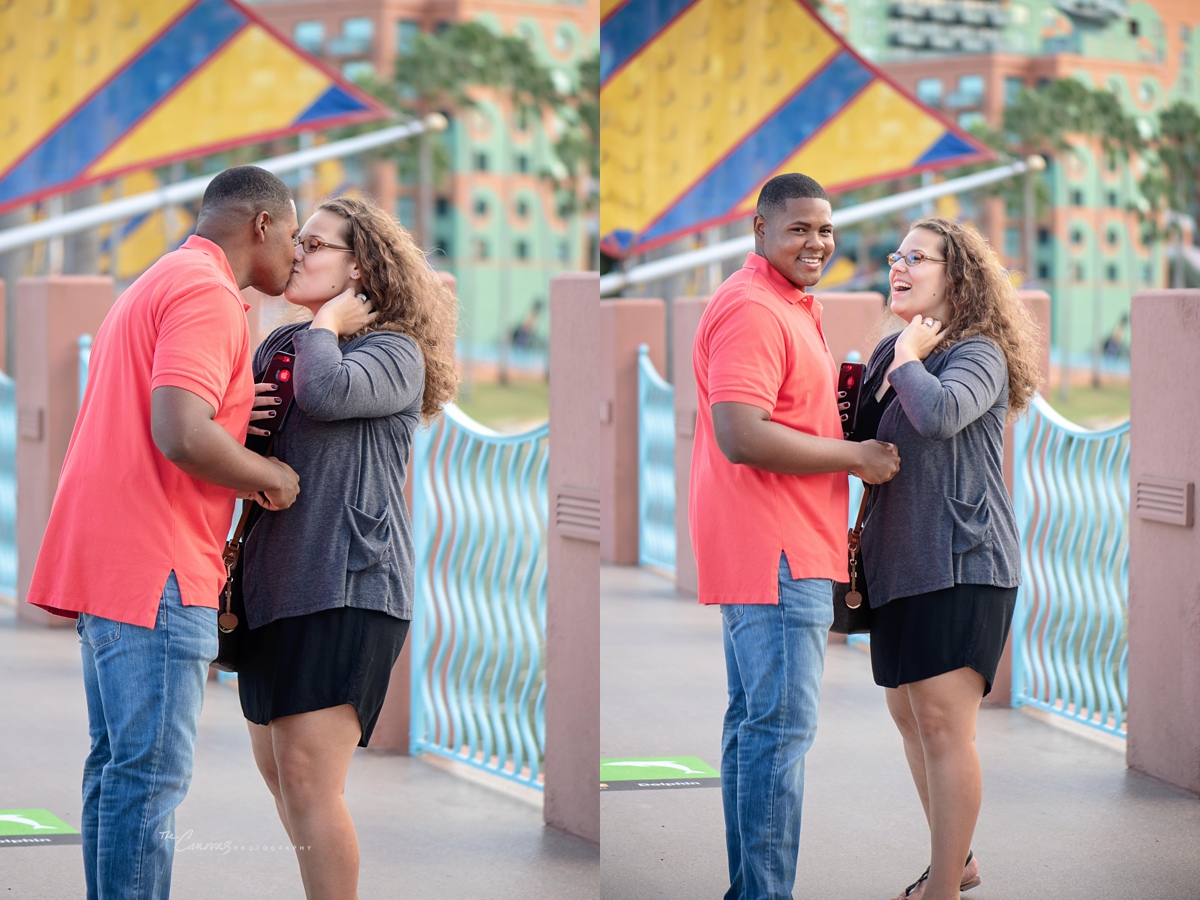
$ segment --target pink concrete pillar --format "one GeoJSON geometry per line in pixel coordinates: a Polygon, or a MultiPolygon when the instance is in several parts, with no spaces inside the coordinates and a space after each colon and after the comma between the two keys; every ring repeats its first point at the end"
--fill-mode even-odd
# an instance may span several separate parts
{"type": "Polygon", "coordinates": [[[665,371],[665,305],[660,299],[618,299],[601,302],[598,331],[600,340],[599,366],[592,372],[593,379],[598,372],[600,388],[598,403],[600,413],[601,529],[600,554],[603,562],[636,565],[638,561],[637,366],[638,347],[643,343],[649,345],[651,358],[660,374],[665,371]]]}
{"type": "Polygon", "coordinates": [[[19,280],[17,289],[15,326],[16,368],[16,398],[18,417],[17,472],[18,618],[43,625],[68,625],[72,622],[24,603],[79,406],[79,335],[86,333],[94,336],[115,299],[112,278],[84,276],[54,276],[19,280]]]}
{"type": "MultiPolygon", "coordinates": [[[[1049,387],[1050,347],[1050,296],[1042,291],[1020,291],[1019,294],[1038,327],[1040,344],[1038,354],[1040,377],[1039,392],[1045,395],[1049,387]]],[[[1012,637],[1011,632],[998,665],[991,692],[983,700],[984,706],[1003,707],[1011,706],[1012,661],[1012,637]]],[[[1015,438],[1013,425],[1009,424],[1005,429],[1003,467],[1005,483],[1012,497],[1015,489],[1014,472],[1014,455],[1015,438]]]]}
{"type": "Polygon", "coordinates": [[[698,595],[697,569],[689,531],[689,493],[690,473],[698,409],[697,391],[692,360],[692,349],[701,316],[708,302],[708,298],[679,298],[674,300],[672,345],[675,374],[675,477],[676,497],[675,510],[676,532],[676,592],[694,597],[698,595]]]}
{"type": "Polygon", "coordinates": [[[834,360],[839,365],[844,361],[851,350],[858,351],[864,364],[884,333],[880,325],[885,312],[884,299],[881,294],[873,292],[825,293],[817,292],[813,295],[822,305],[822,330],[834,360]]]}
{"type": "Polygon", "coordinates": [[[1127,762],[1134,769],[1195,793],[1200,793],[1200,583],[1200,568],[1192,493],[1200,475],[1200,425],[1200,396],[1186,384],[1189,374],[1200,368],[1200,290],[1167,290],[1136,293],[1131,305],[1131,434],[1129,540],[1127,762]]]}
{"type": "Polygon", "coordinates": [[[602,449],[596,415],[603,391],[596,375],[601,368],[599,280],[595,272],[561,275],[551,281],[550,386],[548,583],[547,587],[544,818],[546,823],[597,844],[600,840],[599,803],[599,633],[602,449]]]}

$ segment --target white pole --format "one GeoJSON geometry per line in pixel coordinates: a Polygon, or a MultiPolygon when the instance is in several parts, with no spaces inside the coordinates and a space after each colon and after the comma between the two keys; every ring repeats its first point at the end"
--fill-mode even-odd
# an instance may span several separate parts
{"type": "MultiPolygon", "coordinates": [[[[85,230],[114,221],[132,218],[149,211],[202,196],[208,184],[217,172],[163,187],[153,191],[72,212],[0,233],[0,253],[45,240],[85,230]]],[[[297,170],[327,159],[345,157],[414,136],[426,131],[442,131],[447,123],[442,115],[435,113],[420,120],[262,161],[256,165],[277,174],[297,170]]]]}
{"type": "MultiPolygon", "coordinates": [[[[1025,172],[1032,163],[1027,159],[986,171],[909,191],[833,212],[834,227],[843,227],[876,218],[887,213],[908,208],[940,196],[964,192],[1025,172]]],[[[643,264],[625,272],[614,272],[600,278],[601,297],[611,295],[627,287],[660,279],[686,270],[746,254],[754,249],[754,235],[746,235],[697,250],[643,264]]]]}

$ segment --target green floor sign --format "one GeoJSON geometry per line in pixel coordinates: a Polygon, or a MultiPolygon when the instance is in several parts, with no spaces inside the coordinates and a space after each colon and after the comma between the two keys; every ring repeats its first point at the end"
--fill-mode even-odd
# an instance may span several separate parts
{"type": "Polygon", "coordinates": [[[602,759],[600,765],[600,791],[623,790],[654,790],[701,787],[717,787],[720,783],[720,773],[715,769],[695,756],[680,756],[664,757],[645,756],[602,759]]]}
{"type": "Polygon", "coordinates": [[[0,847],[65,844],[81,844],[82,838],[78,831],[60,819],[44,809],[12,809],[0,811],[0,847]]]}

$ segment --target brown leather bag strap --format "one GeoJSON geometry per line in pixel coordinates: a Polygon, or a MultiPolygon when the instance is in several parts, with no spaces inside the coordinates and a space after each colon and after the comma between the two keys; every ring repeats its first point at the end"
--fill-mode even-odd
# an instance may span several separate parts
{"type": "Polygon", "coordinates": [[[861,533],[869,498],[869,487],[864,485],[862,496],[855,524],[852,530],[851,535],[856,545],[861,533]]]}

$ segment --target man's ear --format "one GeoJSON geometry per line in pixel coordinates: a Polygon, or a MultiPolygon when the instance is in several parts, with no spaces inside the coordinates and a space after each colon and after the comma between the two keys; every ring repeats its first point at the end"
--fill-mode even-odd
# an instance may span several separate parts
{"type": "Polygon", "coordinates": [[[753,220],[753,232],[756,238],[762,240],[765,236],[765,219],[762,215],[755,213],[753,220]]]}
{"type": "Polygon", "coordinates": [[[259,212],[256,216],[254,222],[254,231],[255,239],[260,243],[265,242],[267,229],[271,223],[271,218],[270,213],[264,210],[259,212]]]}

